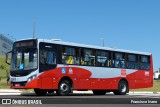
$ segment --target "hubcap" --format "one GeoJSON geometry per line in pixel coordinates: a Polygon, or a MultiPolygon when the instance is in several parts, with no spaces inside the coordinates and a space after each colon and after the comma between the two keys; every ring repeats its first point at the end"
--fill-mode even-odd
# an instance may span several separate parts
{"type": "Polygon", "coordinates": [[[64,84],[61,84],[60,88],[62,92],[66,92],[68,89],[68,88],[67,84],[63,83],[64,84]]]}
{"type": "Polygon", "coordinates": [[[122,92],[126,92],[126,88],[127,89],[125,84],[121,84],[120,87],[122,92]]]}

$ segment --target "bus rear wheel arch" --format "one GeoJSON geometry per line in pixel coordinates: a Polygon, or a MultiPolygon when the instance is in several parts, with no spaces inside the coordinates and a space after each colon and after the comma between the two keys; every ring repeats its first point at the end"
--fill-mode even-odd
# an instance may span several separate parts
{"type": "Polygon", "coordinates": [[[125,94],[129,92],[129,88],[128,83],[125,79],[123,79],[119,81],[118,85],[118,89],[113,91],[114,94],[117,95],[127,95],[125,94]]]}

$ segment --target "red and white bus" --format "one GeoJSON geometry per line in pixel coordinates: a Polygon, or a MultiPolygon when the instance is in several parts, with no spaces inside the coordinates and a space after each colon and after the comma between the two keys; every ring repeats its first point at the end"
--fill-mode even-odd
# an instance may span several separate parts
{"type": "Polygon", "coordinates": [[[153,86],[153,69],[152,54],[144,52],[126,50],[104,47],[86,45],[66,42],[54,40],[38,39],[25,39],[27,40],[22,40],[14,42],[13,47],[11,52],[12,54],[11,62],[10,79],[10,87],[16,89],[33,89],[37,95],[46,95],[47,92],[52,92],[56,91],[57,95],[68,95],[74,91],[72,90],[81,90],[79,91],[88,90],[92,90],[95,95],[103,95],[107,92],[113,92],[117,95],[124,95],[129,92],[129,89],[146,88],[153,86]]]}

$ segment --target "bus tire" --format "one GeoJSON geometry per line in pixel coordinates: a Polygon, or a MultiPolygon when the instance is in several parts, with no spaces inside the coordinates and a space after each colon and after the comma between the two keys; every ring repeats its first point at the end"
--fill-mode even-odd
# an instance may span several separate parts
{"type": "Polygon", "coordinates": [[[121,80],[118,85],[118,90],[113,91],[114,94],[117,95],[127,95],[125,94],[129,92],[128,84],[125,80],[121,80]]]}
{"type": "Polygon", "coordinates": [[[106,93],[106,91],[104,90],[93,90],[93,94],[96,95],[105,95],[106,93]]]}
{"type": "Polygon", "coordinates": [[[71,85],[69,81],[65,80],[61,80],[58,86],[58,91],[57,89],[56,93],[61,96],[65,96],[69,95],[69,94],[71,91],[71,85]]]}
{"type": "Polygon", "coordinates": [[[46,90],[38,89],[34,89],[34,91],[37,95],[42,96],[46,95],[47,93],[47,91],[46,90]]]}

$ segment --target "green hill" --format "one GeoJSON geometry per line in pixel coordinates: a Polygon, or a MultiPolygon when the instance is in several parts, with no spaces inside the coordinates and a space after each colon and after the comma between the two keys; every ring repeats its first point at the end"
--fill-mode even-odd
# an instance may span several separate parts
{"type": "Polygon", "coordinates": [[[5,63],[5,58],[7,57],[3,56],[0,56],[0,79],[3,78],[7,78],[9,75],[10,66],[9,65],[5,63]]]}

